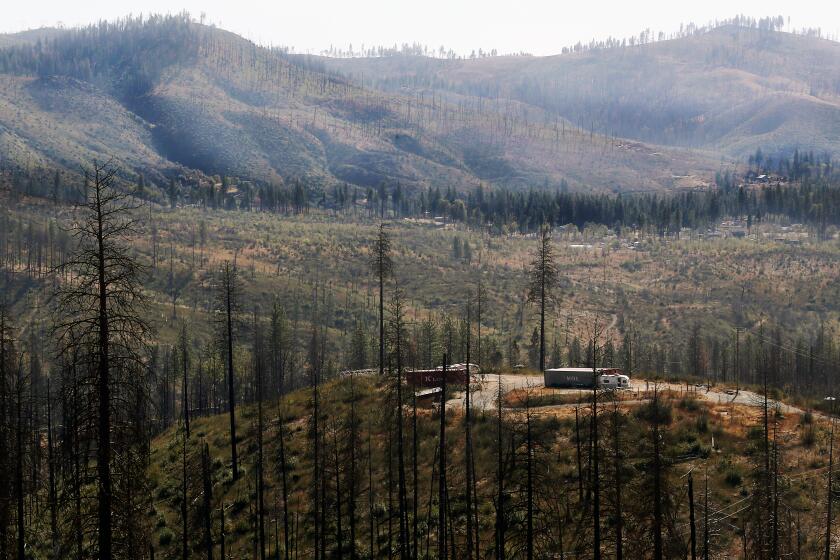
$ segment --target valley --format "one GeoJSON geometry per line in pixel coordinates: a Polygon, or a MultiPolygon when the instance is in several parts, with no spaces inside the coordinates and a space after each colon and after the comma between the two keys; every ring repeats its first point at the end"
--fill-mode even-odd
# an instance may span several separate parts
{"type": "Polygon", "coordinates": [[[499,559],[569,558],[763,560],[830,558],[840,549],[836,511],[835,402],[840,357],[840,138],[840,46],[817,30],[794,31],[782,17],[728,19],[671,33],[580,43],[549,56],[456,53],[419,47],[331,49],[320,56],[262,44],[183,13],[133,16],[82,27],[51,27],[0,35],[0,474],[0,560],[49,559],[499,559]],[[629,376],[629,390],[601,389],[546,386],[547,369],[579,377],[597,369],[629,376]]]}

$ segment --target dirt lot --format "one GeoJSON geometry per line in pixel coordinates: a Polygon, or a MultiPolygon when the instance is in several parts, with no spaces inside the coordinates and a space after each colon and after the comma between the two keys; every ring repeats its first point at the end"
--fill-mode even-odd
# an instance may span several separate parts
{"type": "MultiPolygon", "coordinates": [[[[488,410],[496,409],[500,383],[504,407],[520,407],[525,392],[529,391],[536,408],[546,410],[572,408],[588,401],[590,391],[583,389],[567,389],[545,388],[542,375],[510,374],[481,374],[472,377],[472,407],[488,410]]],[[[736,404],[759,407],[763,404],[763,397],[755,392],[742,390],[736,393],[718,388],[709,388],[701,386],[661,382],[655,385],[659,392],[665,391],[678,398],[688,394],[719,405],[736,404]]],[[[623,404],[630,405],[639,404],[650,398],[655,386],[653,382],[643,379],[633,378],[630,389],[621,391],[619,397],[623,404]]],[[[779,406],[784,413],[803,413],[802,409],[783,403],[770,400],[770,407],[779,406]]],[[[465,403],[465,392],[456,393],[448,402],[449,407],[463,407],[465,403]]]]}

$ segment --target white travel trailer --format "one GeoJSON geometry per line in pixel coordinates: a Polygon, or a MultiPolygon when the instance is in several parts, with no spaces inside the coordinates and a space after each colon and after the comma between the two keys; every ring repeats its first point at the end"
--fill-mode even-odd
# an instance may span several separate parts
{"type": "Polygon", "coordinates": [[[630,387],[629,377],[627,375],[619,374],[607,374],[599,376],[599,382],[600,388],[608,390],[625,389],[629,389],[630,387]]]}
{"type": "MultiPolygon", "coordinates": [[[[546,387],[569,388],[592,388],[594,376],[592,368],[554,368],[544,370],[544,381],[546,387]]],[[[623,374],[619,368],[596,368],[599,387],[603,389],[628,389],[630,385],[629,377],[623,374]]]]}

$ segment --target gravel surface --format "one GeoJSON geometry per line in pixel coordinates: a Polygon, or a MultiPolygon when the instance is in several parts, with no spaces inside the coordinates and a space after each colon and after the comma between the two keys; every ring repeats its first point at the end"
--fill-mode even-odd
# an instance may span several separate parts
{"type": "MultiPolygon", "coordinates": [[[[492,410],[496,408],[500,381],[503,394],[519,389],[543,387],[543,375],[511,374],[481,374],[473,376],[471,384],[472,388],[471,405],[477,409],[492,410]]],[[[752,391],[741,390],[736,393],[730,390],[701,386],[660,382],[658,386],[662,390],[669,390],[682,394],[689,393],[708,402],[719,404],[738,404],[759,407],[763,405],[763,396],[752,391]]],[[[654,383],[643,379],[633,378],[630,390],[639,394],[653,389],[654,383]]],[[[770,399],[770,406],[774,407],[778,405],[783,413],[804,413],[803,409],[770,399]]],[[[447,402],[448,407],[465,407],[465,392],[461,391],[453,395],[447,402]]],[[[546,410],[572,408],[579,405],[572,403],[538,407],[539,410],[546,410]]],[[[557,389],[559,394],[582,395],[590,391],[581,389],[557,389]]],[[[645,400],[629,398],[622,403],[631,405],[640,404],[645,400]]]]}

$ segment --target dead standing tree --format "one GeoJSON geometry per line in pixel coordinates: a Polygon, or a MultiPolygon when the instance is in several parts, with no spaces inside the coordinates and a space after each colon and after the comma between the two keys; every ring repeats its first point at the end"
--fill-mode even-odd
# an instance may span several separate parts
{"type": "Polygon", "coordinates": [[[61,284],[56,294],[57,309],[55,330],[60,354],[65,355],[78,351],[85,353],[95,377],[97,437],[96,466],[97,471],[98,557],[113,558],[113,518],[114,512],[112,470],[114,458],[113,452],[112,423],[119,383],[130,379],[128,372],[142,369],[142,351],[149,329],[141,314],[144,304],[140,281],[141,267],[126,246],[125,240],[137,230],[126,196],[113,189],[117,171],[110,163],[100,164],[95,162],[88,174],[91,179],[81,216],[72,226],[77,247],[62,267],[70,280],[61,284]]]}
{"type": "Polygon", "coordinates": [[[225,260],[220,272],[217,289],[217,309],[219,313],[219,329],[223,350],[226,360],[227,371],[228,407],[230,423],[231,458],[232,477],[235,481],[238,477],[238,461],[236,435],[235,404],[234,339],[236,327],[239,310],[239,294],[240,290],[238,272],[235,264],[225,260]]]}
{"type": "Polygon", "coordinates": [[[380,223],[377,236],[373,246],[370,264],[372,269],[377,276],[379,292],[379,372],[380,376],[384,376],[385,358],[385,339],[384,294],[385,280],[391,275],[393,267],[393,262],[391,256],[391,244],[390,237],[386,230],[386,223],[380,223]]]}
{"type": "Polygon", "coordinates": [[[182,322],[178,340],[179,350],[181,357],[181,365],[183,377],[182,382],[182,411],[186,437],[190,438],[189,390],[188,371],[190,363],[189,344],[189,340],[186,322],[182,322]]]}
{"type": "Polygon", "coordinates": [[[540,340],[539,361],[539,368],[542,372],[545,368],[545,323],[546,305],[551,301],[552,291],[558,281],[558,271],[551,239],[551,231],[548,225],[543,225],[540,230],[538,241],[539,245],[535,251],[530,265],[528,295],[528,303],[536,303],[539,307],[540,319],[539,336],[540,340]]]}
{"type": "Polygon", "coordinates": [[[478,524],[478,498],[476,492],[475,469],[473,451],[471,406],[471,373],[470,369],[472,324],[471,309],[471,303],[468,298],[466,313],[465,330],[465,338],[466,353],[465,360],[466,366],[465,385],[465,416],[464,420],[465,428],[465,504],[467,520],[466,527],[466,556],[468,560],[472,560],[474,552],[479,555],[478,524]]]}
{"type": "MultiPolygon", "coordinates": [[[[11,329],[8,323],[7,312],[4,303],[0,300],[0,468],[5,474],[11,471],[13,440],[13,429],[11,419],[12,407],[12,392],[11,373],[13,369],[11,329]]],[[[7,558],[9,554],[9,536],[12,513],[11,506],[13,490],[12,477],[5,476],[0,479],[0,558],[7,558]]]]}
{"type": "Polygon", "coordinates": [[[0,558],[8,558],[12,556],[11,542],[14,541],[14,548],[17,557],[24,558],[26,543],[26,519],[24,511],[24,469],[23,396],[26,391],[27,380],[23,373],[23,357],[15,349],[15,341],[12,335],[13,331],[9,324],[7,312],[4,304],[0,303],[0,452],[0,467],[11,476],[3,476],[0,485],[0,558]],[[15,519],[14,528],[11,527],[13,514],[15,519]]]}
{"type": "Polygon", "coordinates": [[[447,540],[446,533],[447,495],[448,491],[446,477],[447,466],[446,449],[446,403],[448,355],[444,354],[442,362],[440,408],[439,415],[440,425],[438,443],[439,447],[438,452],[438,487],[439,491],[438,506],[438,525],[437,529],[438,549],[438,558],[444,560],[448,558],[447,540]]]}
{"type": "Polygon", "coordinates": [[[592,388],[592,439],[591,443],[592,453],[592,478],[593,500],[593,538],[594,560],[601,560],[601,536],[600,487],[598,416],[598,393],[600,382],[600,377],[597,366],[598,362],[598,341],[600,336],[599,323],[597,317],[593,327],[592,350],[592,365],[593,369],[592,388]]]}
{"type": "Polygon", "coordinates": [[[396,376],[393,381],[396,395],[397,446],[398,464],[398,482],[399,542],[400,558],[404,560],[409,557],[407,500],[404,443],[403,381],[402,377],[407,333],[405,322],[405,300],[402,292],[398,287],[394,292],[389,311],[389,345],[392,350],[392,356],[396,364],[396,376]]]}

